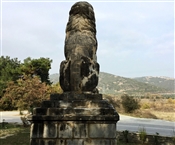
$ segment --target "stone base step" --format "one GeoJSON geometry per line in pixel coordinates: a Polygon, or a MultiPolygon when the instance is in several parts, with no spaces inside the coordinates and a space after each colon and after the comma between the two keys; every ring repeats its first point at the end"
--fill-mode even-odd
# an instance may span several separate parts
{"type": "Polygon", "coordinates": [[[75,108],[112,108],[114,107],[110,104],[109,103],[107,100],[68,100],[70,101],[62,100],[46,100],[48,101],[43,101],[41,107],[44,108],[66,108],[70,107],[75,108]]]}
{"type": "Polygon", "coordinates": [[[102,100],[102,94],[98,94],[86,93],[81,93],[81,94],[73,92],[64,92],[66,93],[58,94],[51,94],[50,98],[51,102],[53,100],[63,100],[67,101],[74,100],[102,100]]]}
{"type": "Polygon", "coordinates": [[[55,116],[51,115],[53,116],[45,115],[34,115],[30,118],[27,119],[30,121],[34,122],[38,121],[36,122],[51,121],[68,121],[66,120],[73,121],[116,121],[116,123],[119,119],[119,115],[118,114],[112,115],[99,115],[95,116],[87,115],[88,116],[80,115],[74,116],[68,115],[64,114],[66,115],[57,115],[55,116]]]}
{"type": "Polygon", "coordinates": [[[35,108],[33,111],[33,115],[46,115],[50,116],[55,115],[60,115],[75,116],[79,115],[80,116],[98,115],[114,115],[114,111],[115,111],[114,109],[106,108],[99,108],[101,109],[97,108],[35,108]]]}

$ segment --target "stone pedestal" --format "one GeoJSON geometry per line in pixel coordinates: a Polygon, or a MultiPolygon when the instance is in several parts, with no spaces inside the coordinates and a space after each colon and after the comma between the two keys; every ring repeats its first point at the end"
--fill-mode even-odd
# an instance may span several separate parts
{"type": "Polygon", "coordinates": [[[32,122],[30,136],[31,141],[30,145],[116,145],[116,124],[120,117],[111,104],[110,104],[105,100],[103,100],[101,94],[86,94],[66,93],[61,94],[55,94],[51,95],[50,100],[42,102],[42,107],[33,109],[33,115],[31,119],[32,122]]]}

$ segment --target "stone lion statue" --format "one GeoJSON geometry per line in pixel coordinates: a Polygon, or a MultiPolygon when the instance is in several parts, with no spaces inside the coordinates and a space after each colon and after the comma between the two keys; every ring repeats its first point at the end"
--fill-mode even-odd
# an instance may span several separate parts
{"type": "Polygon", "coordinates": [[[96,28],[95,19],[93,8],[88,2],[77,2],[72,6],[70,11],[69,14],[69,18],[66,29],[66,34],[64,51],[66,60],[61,62],[60,69],[60,84],[64,92],[91,92],[96,93],[98,92],[96,88],[98,84],[99,66],[97,62],[97,60],[96,53],[97,49],[96,28]]]}

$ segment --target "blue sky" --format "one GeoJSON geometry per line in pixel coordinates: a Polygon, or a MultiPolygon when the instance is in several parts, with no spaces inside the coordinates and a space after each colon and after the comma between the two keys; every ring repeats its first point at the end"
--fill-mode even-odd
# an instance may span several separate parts
{"type": "MultiPolygon", "coordinates": [[[[97,56],[97,60],[100,65],[100,71],[131,78],[145,76],[161,76],[174,77],[174,3],[171,1],[168,2],[155,0],[154,2],[149,0],[141,1],[125,1],[112,1],[108,2],[102,1],[87,1],[93,6],[96,19],[96,24],[98,45],[97,56]]],[[[45,57],[53,60],[52,67],[49,74],[58,73],[61,61],[65,60],[64,53],[64,48],[65,30],[69,15],[69,11],[71,7],[76,1],[51,1],[53,2],[44,1],[37,2],[25,1],[21,2],[4,0],[1,3],[2,10],[1,11],[1,29],[1,55],[8,56],[12,58],[17,58],[22,61],[27,57],[36,58],[45,57]]]]}

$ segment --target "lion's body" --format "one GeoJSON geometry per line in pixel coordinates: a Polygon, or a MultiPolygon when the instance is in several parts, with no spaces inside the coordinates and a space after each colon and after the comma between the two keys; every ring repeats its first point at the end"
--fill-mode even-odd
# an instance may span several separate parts
{"type": "Polygon", "coordinates": [[[94,15],[93,8],[89,3],[85,2],[76,2],[72,7],[69,13],[69,21],[68,21],[66,29],[65,48],[64,48],[66,60],[61,63],[60,72],[60,84],[64,91],[93,91],[97,85],[98,84],[98,80],[99,66],[97,62],[96,53],[97,47],[96,32],[95,19],[94,15]]]}
{"type": "Polygon", "coordinates": [[[66,30],[65,49],[65,56],[68,61],[69,57],[70,59],[72,54],[74,55],[75,54],[78,56],[84,56],[89,57],[92,59],[96,59],[97,42],[96,37],[95,21],[94,14],[92,6],[88,3],[84,2],[84,3],[79,2],[75,4],[72,7],[70,11],[70,15],[69,20],[67,24],[66,30]]]}

